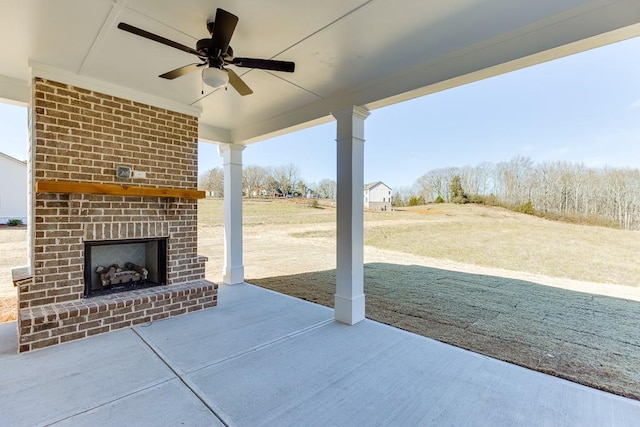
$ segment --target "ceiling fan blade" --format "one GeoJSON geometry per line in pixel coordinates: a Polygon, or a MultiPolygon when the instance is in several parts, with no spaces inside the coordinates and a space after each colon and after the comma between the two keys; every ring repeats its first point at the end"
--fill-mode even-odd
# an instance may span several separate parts
{"type": "Polygon", "coordinates": [[[229,84],[242,96],[251,95],[253,92],[249,87],[233,70],[229,69],[225,69],[229,76],[229,84]]]}
{"type": "Polygon", "coordinates": [[[183,51],[197,56],[202,57],[202,55],[195,50],[191,48],[181,44],[157,35],[133,26],[122,22],[118,23],[118,28],[131,33],[151,40],[183,51]]]}
{"type": "Polygon", "coordinates": [[[295,68],[295,64],[294,62],[249,58],[235,57],[230,63],[239,67],[251,68],[269,70],[287,72],[294,72],[295,68]]]}
{"type": "Polygon", "coordinates": [[[180,77],[189,73],[195,71],[200,67],[206,65],[206,62],[202,63],[195,63],[184,66],[165,73],[160,75],[159,77],[171,80],[180,77]]]}
{"type": "Polygon", "coordinates": [[[216,11],[215,19],[212,31],[212,41],[214,49],[219,49],[219,52],[223,54],[227,51],[233,34],[238,21],[238,17],[222,9],[218,8],[216,11]]]}

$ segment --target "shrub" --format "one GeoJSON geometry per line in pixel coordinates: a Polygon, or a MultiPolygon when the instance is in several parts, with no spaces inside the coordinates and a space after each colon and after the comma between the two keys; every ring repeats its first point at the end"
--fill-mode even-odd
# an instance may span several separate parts
{"type": "Polygon", "coordinates": [[[469,203],[481,204],[489,206],[498,206],[502,205],[499,202],[499,201],[495,195],[471,195],[467,198],[469,203]]]}
{"type": "Polygon", "coordinates": [[[411,196],[408,202],[408,206],[413,206],[424,205],[425,203],[424,197],[422,196],[411,196]]]}
{"type": "Polygon", "coordinates": [[[309,207],[317,209],[321,208],[320,207],[319,203],[317,199],[313,199],[309,206],[309,207]]]}
{"type": "Polygon", "coordinates": [[[450,185],[450,199],[452,203],[460,204],[464,204],[468,202],[468,198],[464,191],[464,190],[461,184],[461,178],[458,174],[452,178],[450,185]]]}
{"type": "Polygon", "coordinates": [[[441,196],[437,196],[437,197],[434,201],[434,203],[443,203],[445,202],[443,198],[441,196]]]}
{"type": "Polygon", "coordinates": [[[451,198],[451,203],[460,204],[465,204],[469,202],[468,198],[466,195],[462,194],[463,195],[458,195],[451,198]]]}
{"type": "Polygon", "coordinates": [[[10,219],[7,221],[7,225],[10,226],[18,226],[23,224],[22,220],[20,219],[10,219]]]}
{"type": "Polygon", "coordinates": [[[477,204],[485,204],[485,196],[472,194],[468,196],[468,203],[477,204]]]}
{"type": "Polygon", "coordinates": [[[514,209],[517,213],[518,212],[526,214],[533,215],[536,213],[533,205],[531,201],[527,201],[527,202],[518,206],[514,209]]]}

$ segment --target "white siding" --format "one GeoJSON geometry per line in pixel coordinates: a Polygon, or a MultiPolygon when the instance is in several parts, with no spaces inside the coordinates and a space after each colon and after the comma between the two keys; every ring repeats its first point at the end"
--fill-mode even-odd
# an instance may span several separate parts
{"type": "Polygon", "coordinates": [[[364,190],[364,208],[372,210],[380,210],[384,211],[391,210],[392,194],[392,190],[382,182],[379,182],[374,185],[364,190]]]}
{"type": "Polygon", "coordinates": [[[379,184],[369,190],[369,202],[389,202],[391,197],[391,189],[383,184],[379,184]]]}
{"type": "Polygon", "coordinates": [[[0,224],[4,224],[10,219],[21,219],[25,224],[27,221],[27,168],[26,164],[6,156],[0,153],[0,224]]]}

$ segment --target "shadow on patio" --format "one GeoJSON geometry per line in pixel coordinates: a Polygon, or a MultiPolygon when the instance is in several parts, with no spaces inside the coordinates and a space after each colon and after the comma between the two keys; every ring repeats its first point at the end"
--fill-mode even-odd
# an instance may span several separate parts
{"type": "MultiPolygon", "coordinates": [[[[499,277],[471,274],[412,265],[399,265],[383,263],[370,263],[365,265],[366,314],[368,318],[466,349],[628,397],[640,399],[640,312],[640,302],[571,291],[530,282],[499,277]]],[[[254,284],[331,307],[335,290],[335,269],[294,275],[247,280],[254,284]]]]}

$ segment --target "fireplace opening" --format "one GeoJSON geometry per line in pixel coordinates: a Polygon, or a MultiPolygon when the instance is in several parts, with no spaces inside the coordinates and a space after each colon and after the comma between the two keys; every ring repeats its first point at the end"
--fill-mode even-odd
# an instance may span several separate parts
{"type": "Polygon", "coordinates": [[[162,285],[166,285],[166,238],[155,238],[153,239],[134,239],[85,242],[84,269],[85,297],[101,295],[162,285]]]}

